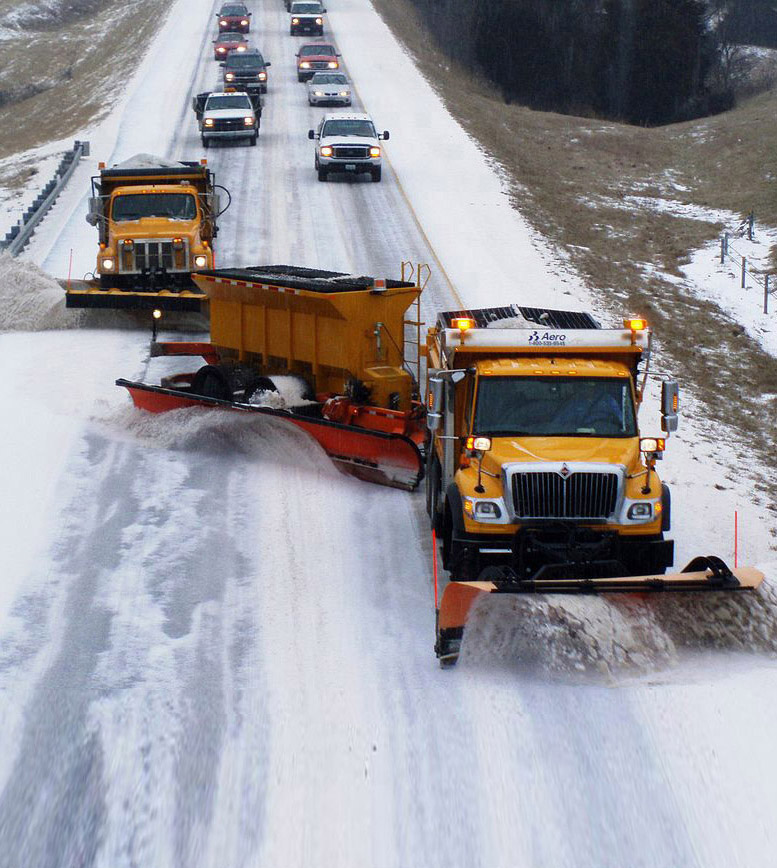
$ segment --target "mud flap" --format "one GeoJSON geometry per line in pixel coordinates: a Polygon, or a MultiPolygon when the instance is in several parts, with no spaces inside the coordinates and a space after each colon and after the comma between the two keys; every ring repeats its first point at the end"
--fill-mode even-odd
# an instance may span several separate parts
{"type": "Polygon", "coordinates": [[[182,391],[118,379],[115,384],[128,389],[136,407],[152,412],[161,412],[188,407],[203,406],[274,417],[303,429],[318,442],[341,472],[369,482],[410,491],[415,489],[423,477],[423,460],[417,445],[409,438],[402,435],[370,430],[321,419],[298,415],[288,411],[193,395],[182,391]]]}

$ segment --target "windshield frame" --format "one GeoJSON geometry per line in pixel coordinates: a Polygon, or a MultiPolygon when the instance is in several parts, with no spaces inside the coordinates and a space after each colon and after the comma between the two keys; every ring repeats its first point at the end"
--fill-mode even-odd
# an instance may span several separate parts
{"type": "MultiPolygon", "coordinates": [[[[595,376],[564,375],[552,376],[543,375],[530,376],[478,376],[474,405],[472,409],[471,424],[472,431],[476,436],[505,437],[582,437],[604,439],[631,439],[639,436],[637,421],[635,398],[631,378],[611,375],[595,376]],[[538,430],[496,429],[485,421],[478,418],[484,387],[488,388],[488,383],[497,383],[505,381],[566,386],[573,384],[577,387],[569,394],[578,396],[578,400],[586,400],[586,396],[580,394],[583,386],[597,384],[618,385],[620,393],[621,404],[619,424],[625,429],[619,432],[590,430],[591,426],[577,426],[576,430],[538,430]],[[623,403],[626,396],[628,397],[628,407],[623,403]],[[623,419],[627,413],[629,418],[623,419]]],[[[554,415],[559,416],[566,409],[569,414],[571,402],[569,397],[564,399],[554,415]]],[[[607,391],[602,391],[601,398],[592,397],[590,408],[598,401],[607,397],[607,391]]],[[[611,391],[610,398],[617,404],[617,397],[611,391]]]]}
{"type": "Polygon", "coordinates": [[[120,193],[113,197],[110,208],[110,221],[118,223],[125,223],[134,222],[144,219],[160,219],[177,220],[190,222],[197,219],[198,211],[197,197],[191,192],[156,191],[148,193],[120,193]],[[194,213],[190,216],[177,217],[169,214],[146,214],[136,217],[115,217],[116,204],[121,200],[137,199],[149,202],[152,197],[185,197],[193,203],[194,213]]]}

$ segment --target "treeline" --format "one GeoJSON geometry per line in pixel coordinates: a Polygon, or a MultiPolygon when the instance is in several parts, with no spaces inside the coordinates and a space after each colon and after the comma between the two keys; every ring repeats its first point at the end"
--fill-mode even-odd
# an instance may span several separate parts
{"type": "Polygon", "coordinates": [[[721,59],[719,24],[726,21],[727,38],[745,33],[746,27],[758,29],[771,12],[776,27],[775,0],[587,0],[414,0],[444,50],[481,72],[501,88],[506,100],[518,102],[538,109],[596,115],[637,124],[656,125],[710,114],[730,107],[735,99],[726,77],[717,74],[721,59]]]}

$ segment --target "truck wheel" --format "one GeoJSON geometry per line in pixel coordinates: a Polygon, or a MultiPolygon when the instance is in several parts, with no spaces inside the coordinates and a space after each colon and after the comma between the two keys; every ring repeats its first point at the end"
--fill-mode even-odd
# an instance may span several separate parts
{"type": "Polygon", "coordinates": [[[229,401],[233,400],[233,394],[225,374],[219,367],[207,365],[199,369],[192,380],[191,393],[199,396],[229,401]]]}
{"type": "Polygon", "coordinates": [[[256,146],[258,137],[258,134],[255,133],[251,138],[250,141],[250,145],[252,146],[256,146]]]}
{"type": "Polygon", "coordinates": [[[318,180],[321,182],[326,182],[328,174],[327,170],[323,167],[319,166],[318,171],[318,180]]]}
{"type": "Polygon", "coordinates": [[[257,376],[250,381],[250,383],[245,386],[243,398],[243,403],[249,403],[252,396],[258,392],[278,392],[277,388],[271,378],[262,376],[257,376]]]}
{"type": "Polygon", "coordinates": [[[380,182],[382,173],[382,167],[378,167],[371,170],[371,174],[372,182],[380,182]]]}
{"type": "Polygon", "coordinates": [[[210,140],[203,136],[202,138],[202,142],[203,148],[208,149],[210,146],[210,140]]]}
{"type": "Polygon", "coordinates": [[[298,74],[298,82],[303,82],[305,79],[303,75],[299,73],[298,74]]]}
{"type": "Polygon", "coordinates": [[[476,580],[477,576],[472,557],[459,542],[453,541],[454,527],[449,504],[446,504],[444,520],[442,526],[442,562],[444,569],[449,571],[451,580],[466,581],[476,580]]]}

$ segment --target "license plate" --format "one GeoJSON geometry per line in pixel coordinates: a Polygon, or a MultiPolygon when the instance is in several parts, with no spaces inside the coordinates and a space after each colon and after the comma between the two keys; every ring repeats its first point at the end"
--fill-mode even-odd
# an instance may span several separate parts
{"type": "Polygon", "coordinates": [[[345,165],[345,170],[348,171],[355,171],[356,169],[356,165],[352,163],[345,165]]]}

